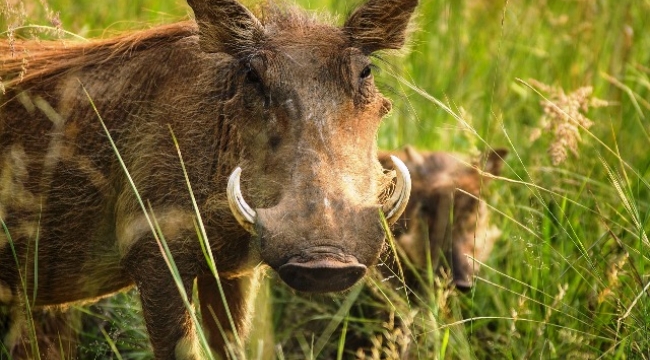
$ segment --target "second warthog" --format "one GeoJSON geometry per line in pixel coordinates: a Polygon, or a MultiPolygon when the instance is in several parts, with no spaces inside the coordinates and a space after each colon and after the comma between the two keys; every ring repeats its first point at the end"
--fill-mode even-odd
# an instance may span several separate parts
{"type": "Polygon", "coordinates": [[[197,21],[158,27],[113,38],[85,43],[30,41],[0,42],[0,75],[7,89],[0,101],[0,217],[5,230],[0,233],[0,306],[11,309],[12,327],[3,340],[9,349],[21,334],[16,325],[28,306],[38,308],[100,298],[135,284],[139,289],[145,319],[156,359],[201,357],[193,321],[178,288],[189,294],[196,279],[204,326],[211,348],[223,356],[227,351],[226,342],[246,333],[247,313],[244,286],[259,264],[269,264],[291,288],[312,292],[342,291],[361,279],[384,247],[380,208],[391,224],[401,215],[409,195],[409,175],[399,160],[395,190],[390,194],[391,178],[377,161],[376,138],[381,118],[389,112],[392,104],[375,89],[369,57],[375,51],[401,48],[416,0],[370,0],[349,15],[342,27],[324,24],[311,15],[290,6],[267,5],[254,14],[234,0],[189,0],[197,21]],[[223,303],[219,288],[197,236],[204,229],[227,302],[223,303]],[[169,268],[175,268],[182,283],[177,287],[169,268]],[[175,265],[162,252],[166,243],[175,265]]]}
{"type": "MultiPolygon", "coordinates": [[[[478,262],[486,261],[500,232],[497,227],[489,223],[488,206],[482,198],[482,192],[493,176],[499,176],[507,153],[505,149],[488,150],[479,160],[471,161],[466,156],[445,152],[418,151],[409,145],[402,151],[380,153],[380,160],[386,167],[391,167],[392,157],[396,156],[403,160],[409,169],[412,179],[412,192],[411,199],[395,231],[395,238],[397,245],[404,254],[404,261],[410,262],[413,267],[422,274],[426,273],[428,268],[435,270],[442,268],[450,269],[454,285],[461,290],[465,291],[473,287],[475,274],[480,266],[478,262]]],[[[417,287],[415,279],[406,278],[406,286],[417,287]]]]}

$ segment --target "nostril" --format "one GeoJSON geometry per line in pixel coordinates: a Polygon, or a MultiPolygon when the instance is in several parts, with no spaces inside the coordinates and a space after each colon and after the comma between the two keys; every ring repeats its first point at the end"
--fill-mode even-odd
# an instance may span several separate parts
{"type": "Polygon", "coordinates": [[[367,270],[366,266],[358,263],[350,264],[327,259],[299,263],[290,262],[281,266],[278,270],[278,272],[283,281],[293,288],[299,291],[319,293],[330,292],[336,292],[346,290],[366,275],[367,270]]]}

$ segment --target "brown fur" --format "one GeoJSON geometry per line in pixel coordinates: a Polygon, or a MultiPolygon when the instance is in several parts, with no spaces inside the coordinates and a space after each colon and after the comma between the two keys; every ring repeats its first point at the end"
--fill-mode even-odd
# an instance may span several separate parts
{"type": "MultiPolygon", "coordinates": [[[[416,1],[374,0],[356,10],[344,29],[324,24],[294,7],[266,7],[257,17],[234,0],[190,0],[199,26],[190,22],[163,26],[110,39],[74,44],[55,42],[0,42],[0,74],[8,90],[0,100],[0,216],[9,233],[0,232],[0,307],[24,310],[27,300],[35,309],[78,301],[92,301],[135,284],[140,292],[144,315],[156,358],[162,359],[202,357],[196,349],[194,327],[141,207],[97,116],[99,112],[143,201],[150,210],[171,251],[186,292],[190,294],[196,278],[205,328],[212,350],[222,357],[234,330],[245,336],[247,280],[263,262],[276,270],[289,262],[329,261],[373,265],[384,245],[378,212],[388,179],[378,161],[375,141],[381,117],[390,110],[390,102],[377,91],[366,69],[371,51],[399,47],[416,1]],[[225,311],[196,235],[194,210],[170,129],[177,140],[233,318],[235,330],[224,316],[225,311]],[[252,238],[236,221],[229,209],[225,194],[227,178],[236,166],[242,167],[243,197],[257,210],[256,236],[252,238]],[[218,330],[216,321],[227,331],[225,339],[218,330]]],[[[319,291],[317,281],[308,290],[319,291]]]]}

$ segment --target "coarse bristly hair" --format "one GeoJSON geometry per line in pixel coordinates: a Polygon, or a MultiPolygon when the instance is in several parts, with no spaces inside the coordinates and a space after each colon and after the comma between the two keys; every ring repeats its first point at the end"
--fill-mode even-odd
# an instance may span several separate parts
{"type": "MultiPolygon", "coordinates": [[[[259,3],[253,10],[253,14],[258,21],[248,25],[259,30],[252,32],[239,31],[241,35],[236,39],[232,39],[232,34],[218,29],[211,34],[200,32],[195,22],[188,21],[158,26],[142,30],[128,32],[106,39],[94,39],[87,41],[71,40],[35,40],[13,39],[0,41],[0,80],[3,84],[3,88],[8,88],[20,83],[27,83],[35,79],[52,76],[90,64],[101,64],[141,49],[159,46],[191,36],[201,35],[199,44],[209,52],[225,51],[233,53],[250,54],[262,48],[266,39],[283,30],[291,30],[298,35],[306,33],[318,27],[334,27],[336,17],[329,14],[307,11],[285,1],[259,3]]],[[[378,50],[386,50],[392,53],[404,52],[408,46],[406,39],[416,28],[412,20],[404,27],[396,27],[389,36],[388,41],[380,42],[381,35],[366,31],[363,38],[351,35],[352,41],[365,44],[362,49],[369,54],[378,50]]],[[[212,14],[210,18],[200,17],[195,21],[212,28],[210,20],[228,18],[230,11],[226,8],[206,9],[205,13],[212,14]]],[[[343,27],[343,32],[352,28],[368,28],[367,20],[353,12],[343,27]]],[[[243,25],[229,19],[229,29],[241,29],[243,25]]],[[[332,38],[321,38],[323,44],[331,44],[338,34],[332,33],[332,38]]],[[[393,12],[386,12],[385,17],[389,18],[393,12]]],[[[415,6],[418,1],[413,1],[409,6],[415,6]]]]}
{"type": "Polygon", "coordinates": [[[0,41],[0,76],[4,81],[7,88],[22,83],[26,83],[43,78],[62,74],[72,69],[79,68],[91,64],[102,64],[143,48],[148,48],[158,46],[198,34],[198,27],[192,22],[186,21],[127,33],[107,39],[94,39],[86,42],[61,40],[16,40],[11,43],[7,40],[0,41]]]}

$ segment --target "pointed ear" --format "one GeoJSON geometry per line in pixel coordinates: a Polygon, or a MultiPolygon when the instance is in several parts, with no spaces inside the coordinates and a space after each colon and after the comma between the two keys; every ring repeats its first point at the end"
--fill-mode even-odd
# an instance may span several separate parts
{"type": "Polygon", "coordinates": [[[366,55],[382,49],[399,49],[405,44],[406,31],[412,14],[419,0],[370,0],[354,11],[347,20],[343,29],[349,36],[353,45],[361,49],[366,55]]]}
{"type": "Polygon", "coordinates": [[[405,152],[409,160],[416,165],[423,165],[425,161],[424,158],[416,149],[409,145],[405,145],[405,152]]]}
{"type": "Polygon", "coordinates": [[[500,175],[504,160],[508,153],[508,150],[503,148],[497,148],[499,149],[488,150],[490,151],[486,154],[485,171],[496,176],[500,175]]]}
{"type": "Polygon", "coordinates": [[[224,52],[234,56],[252,52],[257,44],[262,41],[264,34],[264,28],[260,21],[246,8],[235,0],[187,0],[188,4],[193,9],[196,21],[199,27],[199,44],[205,53],[224,52]]]}

